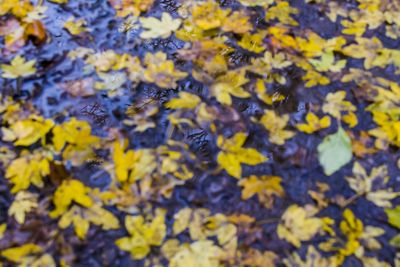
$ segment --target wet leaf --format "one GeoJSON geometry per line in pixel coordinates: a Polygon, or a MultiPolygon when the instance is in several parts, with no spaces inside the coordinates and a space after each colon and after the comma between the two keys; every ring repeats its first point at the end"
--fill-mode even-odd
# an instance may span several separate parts
{"type": "Polygon", "coordinates": [[[27,191],[21,191],[19,192],[18,192],[15,198],[8,211],[8,216],[13,216],[15,219],[19,224],[23,224],[25,222],[26,214],[37,208],[38,208],[38,195],[36,194],[31,193],[27,191]]]}
{"type": "Polygon", "coordinates": [[[325,137],[322,143],[319,144],[318,149],[318,153],[319,161],[324,170],[325,175],[329,176],[339,170],[345,165],[352,160],[352,154],[351,141],[349,137],[345,131],[340,127],[338,131],[334,134],[325,137]]]}
{"type": "Polygon", "coordinates": [[[35,69],[36,60],[34,60],[26,61],[24,57],[18,55],[11,61],[10,65],[3,64],[2,63],[1,68],[3,72],[2,77],[6,78],[13,79],[21,77],[27,77],[32,75],[36,73],[36,67],[35,69]]]}
{"type": "Polygon", "coordinates": [[[284,213],[282,216],[282,222],[278,225],[277,232],[279,237],[286,240],[295,246],[300,247],[302,241],[308,241],[318,233],[322,229],[323,225],[323,221],[319,218],[313,216],[313,210],[305,208],[295,205],[291,205],[284,213]]]}
{"type": "Polygon", "coordinates": [[[246,140],[247,136],[245,133],[238,133],[229,139],[225,139],[223,136],[219,136],[217,142],[218,146],[221,148],[221,152],[218,153],[217,160],[220,166],[225,169],[228,174],[236,178],[241,178],[242,174],[241,164],[243,163],[253,166],[259,164],[268,160],[268,158],[263,155],[253,148],[244,148],[242,147],[246,140]]]}
{"type": "Polygon", "coordinates": [[[173,19],[169,13],[164,12],[161,17],[161,21],[154,17],[144,18],[140,19],[142,26],[145,30],[139,36],[144,39],[161,38],[167,38],[175,31],[180,27],[181,23],[181,19],[173,19]]]}

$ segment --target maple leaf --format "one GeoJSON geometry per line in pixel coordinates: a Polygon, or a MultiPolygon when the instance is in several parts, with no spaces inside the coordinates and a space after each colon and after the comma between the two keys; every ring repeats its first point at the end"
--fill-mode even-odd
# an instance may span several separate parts
{"type": "Polygon", "coordinates": [[[235,11],[223,21],[222,30],[226,32],[233,32],[239,34],[244,34],[252,30],[254,28],[253,27],[250,21],[250,17],[245,14],[245,12],[239,11],[235,11]]]}
{"type": "Polygon", "coordinates": [[[121,89],[126,82],[127,80],[127,74],[123,72],[119,72],[107,73],[99,72],[98,75],[102,80],[102,82],[96,82],[94,87],[98,90],[108,90],[108,96],[112,97],[116,95],[121,95],[123,94],[121,89]]]}
{"type": "Polygon", "coordinates": [[[188,229],[190,236],[193,240],[203,240],[209,237],[216,237],[218,244],[222,246],[226,255],[233,256],[235,255],[237,246],[237,228],[234,224],[230,223],[228,218],[222,214],[217,214],[210,216],[210,211],[206,209],[196,209],[184,208],[174,215],[174,219],[175,219],[173,227],[174,234],[177,235],[188,229]]]}
{"type": "Polygon", "coordinates": [[[269,159],[263,155],[253,148],[242,148],[248,136],[244,133],[238,133],[229,139],[226,139],[222,136],[218,136],[217,145],[222,150],[218,153],[217,160],[218,164],[230,175],[240,180],[242,174],[241,163],[253,166],[264,162],[269,159]]]}
{"type": "Polygon", "coordinates": [[[161,209],[156,209],[154,218],[150,221],[146,222],[144,217],[140,215],[136,216],[125,216],[125,225],[126,229],[130,235],[129,237],[124,237],[119,239],[115,242],[118,247],[122,250],[130,252],[131,256],[136,260],[145,258],[150,251],[151,246],[160,246],[165,238],[166,234],[165,215],[166,211],[161,209]]]}
{"type": "Polygon", "coordinates": [[[387,114],[377,111],[373,111],[374,122],[380,126],[367,132],[371,135],[377,138],[375,145],[378,149],[383,149],[387,148],[388,144],[392,144],[400,147],[400,123],[397,119],[393,118],[387,114]]]}
{"type": "Polygon", "coordinates": [[[169,266],[174,267],[198,266],[201,267],[217,267],[221,266],[221,261],[226,258],[226,254],[221,248],[217,246],[210,240],[201,240],[194,242],[190,244],[184,244],[180,245],[178,240],[174,239],[172,240],[168,240],[164,245],[162,249],[163,253],[169,260],[169,266]]]}
{"type": "Polygon", "coordinates": [[[342,50],[345,55],[355,58],[362,59],[364,58],[364,66],[366,69],[370,69],[373,67],[379,67],[384,68],[390,61],[391,56],[391,51],[383,47],[382,42],[376,37],[366,39],[368,38],[356,37],[357,44],[353,44],[346,47],[342,50]]]}
{"type": "Polygon", "coordinates": [[[147,53],[145,57],[144,61],[147,67],[144,73],[144,78],[146,82],[154,83],[162,88],[176,88],[177,84],[177,81],[182,79],[186,77],[187,73],[176,70],[175,69],[173,61],[167,59],[167,55],[162,52],[158,52],[155,54],[147,53]]]}
{"type": "Polygon", "coordinates": [[[151,8],[154,2],[154,0],[109,0],[109,1],[113,7],[113,8],[117,10],[117,16],[121,17],[125,17],[129,15],[139,16],[141,12],[145,12],[151,8]]]}
{"type": "Polygon", "coordinates": [[[125,125],[132,126],[136,126],[134,131],[143,132],[150,128],[155,128],[156,126],[154,119],[154,116],[158,115],[159,109],[158,104],[153,101],[154,100],[150,100],[146,102],[141,100],[140,103],[134,104],[128,107],[125,113],[129,118],[123,121],[125,125]]]}
{"type": "Polygon", "coordinates": [[[336,258],[334,257],[325,258],[318,252],[314,246],[309,246],[307,250],[307,253],[305,257],[305,260],[302,260],[300,254],[296,253],[291,254],[288,258],[284,259],[283,262],[284,263],[286,267],[310,266],[327,267],[334,267],[339,266],[339,265],[336,258]]]}
{"type": "Polygon", "coordinates": [[[70,17],[64,24],[63,26],[70,34],[75,35],[79,35],[85,32],[90,32],[90,29],[89,29],[84,26],[88,23],[83,19],[81,19],[77,20],[72,17],[70,17]]]}
{"type": "Polygon", "coordinates": [[[133,182],[141,179],[152,173],[156,167],[155,158],[151,151],[146,149],[138,150],[130,150],[123,152],[128,144],[126,140],[118,141],[118,140],[114,142],[112,153],[113,160],[114,164],[114,168],[112,170],[112,175],[120,182],[133,182]]]}
{"type": "Polygon", "coordinates": [[[250,249],[249,251],[244,254],[244,258],[239,262],[245,266],[260,267],[272,267],[276,266],[275,262],[277,262],[279,258],[278,255],[271,251],[261,251],[254,249],[250,249]]]}
{"type": "Polygon", "coordinates": [[[281,178],[277,176],[263,176],[257,177],[253,175],[245,179],[240,180],[239,185],[243,187],[242,194],[242,199],[246,200],[257,194],[260,202],[267,208],[272,208],[273,200],[273,195],[281,197],[284,196],[284,190],[281,185],[281,178]]]}
{"type": "Polygon", "coordinates": [[[327,241],[319,245],[320,249],[327,252],[329,251],[333,251],[337,252],[336,258],[340,266],[345,258],[353,254],[362,259],[364,255],[364,249],[366,248],[370,250],[379,250],[382,246],[376,238],[384,234],[385,232],[382,228],[371,226],[364,226],[363,222],[355,216],[353,212],[349,209],[345,209],[343,213],[343,219],[340,223],[340,229],[343,235],[346,239],[346,242],[336,236],[334,236],[327,241]]]}
{"type": "Polygon", "coordinates": [[[50,172],[50,161],[52,160],[52,156],[45,152],[40,150],[36,150],[32,152],[27,150],[23,150],[18,158],[13,160],[7,168],[6,170],[5,177],[10,180],[13,185],[11,192],[14,193],[24,190],[28,189],[31,184],[35,185],[37,187],[43,187],[43,177],[47,176],[50,172]]]}
{"type": "Polygon", "coordinates": [[[69,180],[64,180],[60,186],[56,190],[53,197],[53,202],[55,206],[55,209],[49,213],[50,217],[54,218],[58,217],[66,212],[71,204],[74,202],[83,206],[84,207],[90,207],[93,205],[93,201],[88,195],[90,188],[86,187],[83,183],[78,180],[71,179],[69,180]]]}
{"type": "Polygon", "coordinates": [[[324,116],[323,118],[319,119],[314,113],[310,112],[306,114],[306,124],[298,124],[296,125],[297,129],[308,134],[311,134],[322,129],[330,127],[331,121],[329,116],[324,116]]]}
{"type": "Polygon", "coordinates": [[[289,3],[285,1],[280,1],[282,2],[278,2],[276,6],[271,7],[267,9],[266,16],[266,20],[269,21],[274,19],[278,19],[282,24],[286,24],[294,26],[295,26],[299,25],[297,21],[290,17],[291,14],[297,14],[299,13],[298,9],[291,7],[289,3]]]}
{"type": "Polygon", "coordinates": [[[264,41],[266,34],[262,32],[261,32],[253,34],[247,33],[246,33],[242,36],[241,40],[238,43],[239,46],[247,50],[255,53],[259,53],[263,52],[266,48],[264,41]]]}
{"type": "Polygon", "coordinates": [[[181,23],[181,19],[173,19],[169,13],[163,12],[161,17],[161,21],[153,17],[145,18],[140,19],[142,26],[145,30],[140,35],[141,38],[146,39],[159,38],[163,38],[163,39],[167,38],[175,31],[180,27],[181,23]]]}
{"type": "Polygon", "coordinates": [[[330,83],[330,79],[328,77],[324,76],[318,72],[311,70],[307,70],[306,74],[302,77],[302,80],[307,81],[305,85],[307,87],[312,87],[318,85],[327,85],[330,83]]]}
{"type": "Polygon", "coordinates": [[[349,101],[344,100],[346,96],[346,91],[338,91],[333,93],[329,93],[326,97],[325,101],[322,108],[323,112],[327,113],[334,117],[338,119],[342,119],[344,122],[348,123],[350,127],[355,127],[358,123],[357,116],[353,112],[356,111],[356,107],[349,101]]]}
{"type": "Polygon", "coordinates": [[[115,65],[119,62],[123,62],[117,53],[113,50],[110,49],[103,52],[96,53],[92,53],[95,52],[85,50],[81,51],[77,51],[76,53],[89,53],[89,54],[86,59],[85,62],[95,67],[97,73],[104,73],[109,71],[113,69],[115,65]]]}
{"type": "Polygon", "coordinates": [[[296,133],[288,130],[284,130],[289,120],[289,115],[286,114],[282,115],[277,114],[275,111],[271,110],[265,110],[263,115],[260,120],[260,123],[268,130],[269,134],[269,140],[270,142],[278,145],[282,145],[285,143],[286,139],[288,139],[292,138],[295,134],[296,133]]]}
{"type": "MultiPolygon", "coordinates": [[[[190,160],[188,159],[194,160],[195,156],[188,151],[188,146],[182,143],[173,141],[168,141],[167,146],[160,146],[157,150],[158,158],[159,156],[161,166],[159,171],[162,176],[168,175],[168,176],[176,178],[180,180],[187,180],[193,177],[194,173],[190,169],[185,161],[190,160]]],[[[173,181],[172,184],[181,184],[181,181],[173,181]]]]}
{"type": "Polygon", "coordinates": [[[16,196],[14,200],[8,210],[8,215],[10,216],[14,216],[15,220],[20,224],[22,224],[25,222],[26,214],[30,212],[38,207],[38,199],[39,195],[34,193],[31,193],[27,191],[19,191],[16,196]]]}
{"type": "Polygon", "coordinates": [[[340,60],[335,63],[335,58],[333,52],[327,52],[329,53],[325,53],[322,55],[320,60],[310,59],[309,60],[311,64],[315,67],[315,69],[321,72],[325,72],[329,71],[334,72],[340,72],[346,65],[346,60],[340,60]]]}
{"type": "Polygon", "coordinates": [[[3,141],[14,141],[14,144],[18,146],[29,146],[35,143],[40,139],[42,139],[44,144],[44,139],[46,135],[54,126],[54,122],[50,119],[45,119],[42,117],[34,115],[31,115],[28,119],[20,120],[11,125],[10,128],[2,128],[3,136],[3,141]]]}
{"type": "Polygon", "coordinates": [[[216,97],[217,101],[223,104],[230,105],[232,104],[232,99],[231,95],[240,98],[248,98],[251,96],[250,93],[245,90],[242,86],[246,84],[249,80],[245,76],[245,70],[240,70],[238,71],[231,71],[217,78],[211,87],[211,94],[216,97]]]}
{"type": "Polygon", "coordinates": [[[64,160],[70,160],[73,165],[77,166],[81,164],[87,160],[93,153],[93,148],[99,145],[100,138],[96,136],[91,135],[91,127],[89,123],[85,121],[80,121],[73,117],[68,121],[54,127],[52,131],[53,135],[53,142],[55,151],[58,153],[62,152],[62,156],[64,160]]]}
{"type": "Polygon", "coordinates": [[[89,229],[91,223],[98,226],[101,226],[103,230],[118,229],[119,227],[119,222],[117,218],[110,212],[106,210],[96,203],[89,207],[84,207],[84,208],[74,205],[66,212],[62,215],[60,219],[58,224],[61,229],[66,229],[72,224],[74,225],[74,229],[77,236],[81,239],[85,238],[89,229]]]}
{"type": "Polygon", "coordinates": [[[209,1],[201,2],[197,3],[192,9],[192,17],[194,24],[203,30],[209,30],[217,28],[223,25],[223,23],[230,12],[230,10],[225,10],[221,9],[218,3],[214,1],[210,0],[209,1]]]}
{"type": "Polygon", "coordinates": [[[1,68],[3,72],[2,77],[7,78],[13,79],[21,77],[27,77],[31,75],[36,73],[36,68],[33,66],[36,64],[36,60],[31,60],[26,62],[24,57],[23,57],[19,55],[12,60],[10,65],[3,64],[2,63],[1,68]]]}
{"type": "Polygon", "coordinates": [[[297,205],[290,205],[284,213],[281,218],[282,222],[278,225],[277,232],[279,237],[286,240],[295,246],[299,248],[301,244],[301,241],[308,241],[319,232],[321,231],[324,225],[322,219],[313,216],[315,211],[312,207],[308,207],[304,208],[297,205]]]}
{"type": "Polygon", "coordinates": [[[399,196],[399,193],[393,192],[389,189],[383,189],[382,187],[388,183],[389,179],[388,173],[387,166],[383,165],[378,167],[374,167],[371,171],[369,176],[366,171],[363,167],[359,162],[355,162],[353,166],[353,173],[354,177],[350,177],[346,176],[346,180],[347,180],[351,188],[359,195],[364,195],[370,201],[371,201],[378,206],[385,208],[389,208],[392,207],[391,200],[399,196]]]}

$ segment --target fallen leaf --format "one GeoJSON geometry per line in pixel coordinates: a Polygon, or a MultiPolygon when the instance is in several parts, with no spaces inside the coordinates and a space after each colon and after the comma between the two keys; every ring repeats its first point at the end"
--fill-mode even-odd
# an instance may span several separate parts
{"type": "Polygon", "coordinates": [[[352,157],[352,153],[351,140],[345,131],[340,127],[336,133],[325,137],[322,143],[319,144],[318,149],[318,155],[319,161],[323,168],[325,175],[329,176],[336,172],[349,162],[351,161],[352,157]]]}

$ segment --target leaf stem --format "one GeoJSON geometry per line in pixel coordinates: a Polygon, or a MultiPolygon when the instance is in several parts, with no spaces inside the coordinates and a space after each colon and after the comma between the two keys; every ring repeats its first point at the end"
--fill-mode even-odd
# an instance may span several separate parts
{"type": "Polygon", "coordinates": [[[22,77],[18,77],[17,80],[17,95],[20,95],[21,93],[23,83],[23,79],[22,77]]]}

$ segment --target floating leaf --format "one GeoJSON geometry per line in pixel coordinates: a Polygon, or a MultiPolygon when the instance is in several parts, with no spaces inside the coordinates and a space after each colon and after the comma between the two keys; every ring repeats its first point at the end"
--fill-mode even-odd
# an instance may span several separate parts
{"type": "Polygon", "coordinates": [[[181,23],[181,19],[173,19],[169,13],[162,13],[161,21],[153,17],[145,18],[141,18],[140,21],[142,25],[145,30],[139,36],[144,39],[161,38],[168,38],[171,34],[171,33],[175,31],[180,27],[181,23]]]}
{"type": "Polygon", "coordinates": [[[2,63],[1,68],[3,72],[2,77],[6,78],[15,79],[13,78],[26,77],[31,76],[31,75],[36,73],[36,67],[35,69],[36,60],[25,61],[25,58],[19,55],[12,60],[10,65],[3,64],[2,63]]]}
{"type": "Polygon", "coordinates": [[[326,175],[329,176],[336,172],[349,162],[351,161],[352,157],[352,153],[351,140],[343,128],[339,127],[338,131],[334,134],[325,137],[322,143],[318,147],[318,155],[319,161],[323,168],[326,175]]]}

